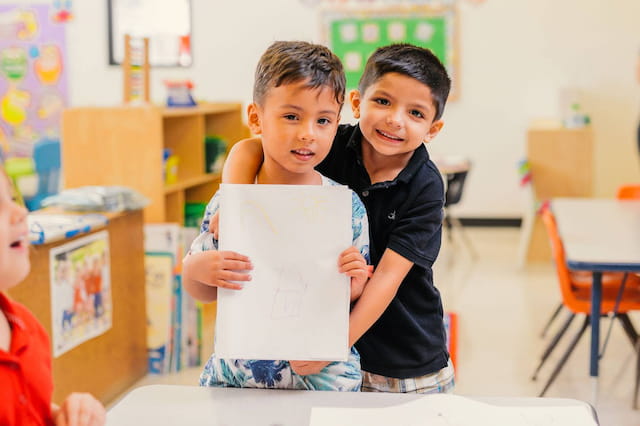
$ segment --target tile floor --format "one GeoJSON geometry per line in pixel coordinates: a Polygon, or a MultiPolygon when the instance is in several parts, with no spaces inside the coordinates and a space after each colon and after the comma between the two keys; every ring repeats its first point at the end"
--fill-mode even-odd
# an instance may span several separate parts
{"type": "MultiPolygon", "coordinates": [[[[519,267],[517,256],[520,233],[517,228],[467,228],[467,234],[477,253],[475,260],[465,245],[456,237],[452,243],[445,238],[440,256],[434,268],[436,283],[441,292],[446,310],[459,314],[459,331],[456,394],[474,396],[536,396],[569,340],[568,334],[547,362],[540,374],[537,382],[531,382],[530,377],[548,340],[539,338],[541,329],[560,299],[554,268],[550,262],[519,267]]],[[[602,426],[640,426],[640,410],[631,409],[631,400],[635,374],[635,354],[620,325],[615,323],[605,356],[600,364],[599,398],[596,407],[602,426]]],[[[589,351],[589,335],[587,330],[564,369],[548,392],[547,397],[572,398],[591,402],[592,386],[588,373],[589,351]]],[[[189,369],[180,373],[166,376],[149,376],[140,381],[136,386],[161,383],[184,384],[196,384],[200,369],[189,369]]],[[[630,316],[640,331],[640,313],[630,316]]],[[[603,319],[600,333],[605,334],[610,320],[603,319]]],[[[568,333],[573,334],[581,321],[576,319],[568,333]]],[[[550,335],[556,330],[552,327],[550,335]]]]}

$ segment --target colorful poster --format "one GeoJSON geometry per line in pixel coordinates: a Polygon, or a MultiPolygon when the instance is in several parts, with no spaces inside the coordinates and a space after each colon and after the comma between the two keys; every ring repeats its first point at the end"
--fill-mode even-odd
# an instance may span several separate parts
{"type": "Polygon", "coordinates": [[[109,236],[107,231],[101,231],[51,249],[50,255],[52,334],[53,356],[57,357],[86,341],[102,334],[112,327],[112,300],[111,293],[109,236]]]}
{"type": "Polygon", "coordinates": [[[64,24],[55,20],[55,12],[49,4],[35,4],[33,5],[0,5],[0,147],[6,157],[32,157],[34,143],[44,139],[59,139],[61,112],[67,101],[67,79],[65,69],[66,57],[64,24]]]}

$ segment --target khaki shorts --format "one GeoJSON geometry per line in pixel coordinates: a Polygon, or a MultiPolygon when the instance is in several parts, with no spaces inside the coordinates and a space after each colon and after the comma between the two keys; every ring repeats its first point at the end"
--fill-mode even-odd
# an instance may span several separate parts
{"type": "Polygon", "coordinates": [[[361,392],[381,392],[404,393],[419,393],[423,394],[436,393],[452,393],[454,388],[454,369],[450,359],[447,366],[437,372],[420,377],[401,379],[388,377],[362,371],[363,380],[361,392]]]}

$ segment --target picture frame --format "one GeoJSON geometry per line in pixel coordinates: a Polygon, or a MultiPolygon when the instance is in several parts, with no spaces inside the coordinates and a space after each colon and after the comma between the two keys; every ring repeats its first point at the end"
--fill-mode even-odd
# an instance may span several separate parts
{"type": "Polygon", "coordinates": [[[107,0],[108,18],[109,65],[120,65],[124,57],[124,35],[129,34],[134,41],[149,37],[149,62],[151,67],[190,67],[193,62],[193,55],[191,45],[192,23],[192,7],[191,0],[107,0]]]}

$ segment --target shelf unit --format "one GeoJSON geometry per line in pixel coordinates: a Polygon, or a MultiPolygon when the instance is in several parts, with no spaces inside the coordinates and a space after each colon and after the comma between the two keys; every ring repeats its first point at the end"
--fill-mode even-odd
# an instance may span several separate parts
{"type": "Polygon", "coordinates": [[[146,223],[174,222],[184,224],[184,202],[208,202],[220,183],[220,174],[205,173],[205,135],[219,135],[229,142],[228,150],[237,141],[250,135],[242,120],[242,108],[240,103],[210,103],[191,108],[170,108],[150,106],[86,107],[64,110],[62,121],[62,167],[64,187],[71,188],[86,185],[122,185],[135,189],[150,199],[151,203],[144,211],[146,223]],[[179,158],[177,183],[168,185],[164,184],[162,154],[164,148],[170,148],[179,158]]]}

